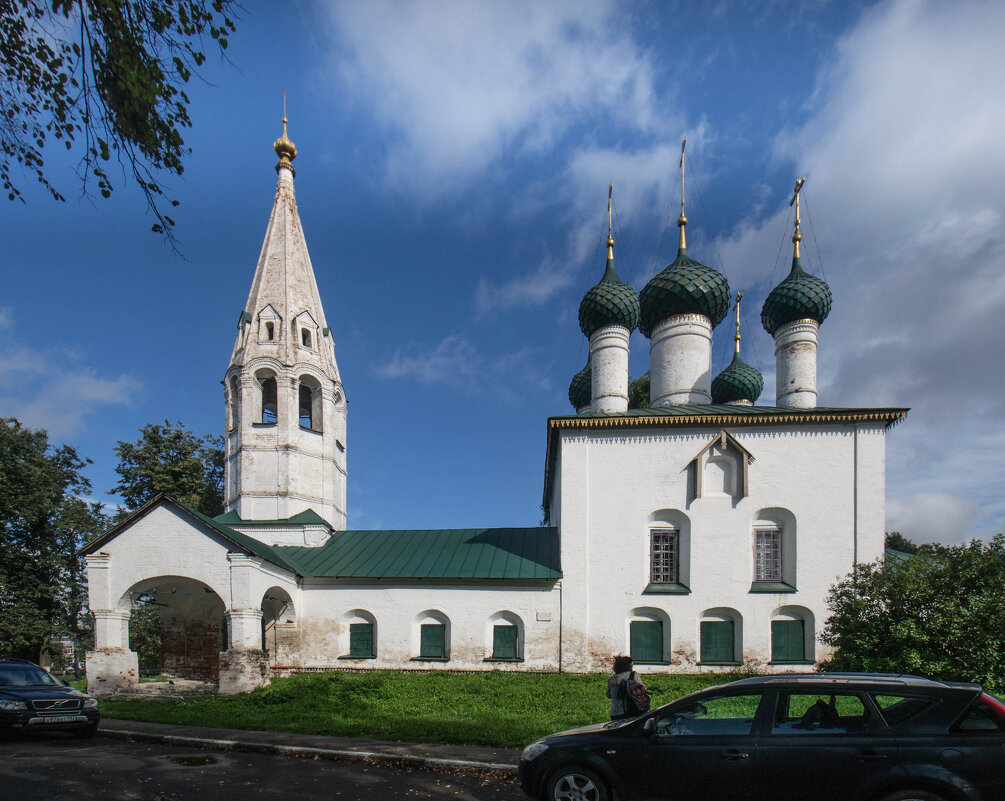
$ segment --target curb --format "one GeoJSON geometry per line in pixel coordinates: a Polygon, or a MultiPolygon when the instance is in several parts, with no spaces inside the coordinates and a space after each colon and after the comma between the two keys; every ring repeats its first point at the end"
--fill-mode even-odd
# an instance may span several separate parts
{"type": "Polygon", "coordinates": [[[98,734],[135,742],[148,742],[187,746],[209,750],[247,752],[279,756],[324,759],[338,761],[359,762],[460,771],[475,773],[503,773],[515,776],[518,768],[511,764],[411,755],[396,755],[378,752],[276,744],[164,734],[101,727],[98,734]]]}

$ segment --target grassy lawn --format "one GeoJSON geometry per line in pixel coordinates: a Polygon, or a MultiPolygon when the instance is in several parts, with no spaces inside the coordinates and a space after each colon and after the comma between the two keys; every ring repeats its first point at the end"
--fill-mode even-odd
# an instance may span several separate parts
{"type": "MultiPolygon", "coordinates": [[[[269,687],[232,697],[211,696],[178,701],[110,700],[101,702],[102,717],[168,723],[422,742],[519,748],[544,734],[608,719],[609,703],[605,696],[607,675],[493,673],[478,674],[422,673],[391,671],[310,674],[274,679],[269,687]]],[[[644,677],[655,707],[698,689],[730,680],[733,676],[707,675],[653,675],[644,677]]]]}

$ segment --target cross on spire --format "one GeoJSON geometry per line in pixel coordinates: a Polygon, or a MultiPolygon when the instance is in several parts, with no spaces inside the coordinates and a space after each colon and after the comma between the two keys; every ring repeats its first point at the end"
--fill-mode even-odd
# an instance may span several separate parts
{"type": "Polygon", "coordinates": [[[739,355],[740,349],[740,342],[741,338],[740,329],[740,302],[743,296],[743,291],[737,291],[734,307],[736,312],[736,327],[734,339],[735,341],[735,353],[739,355]]]}
{"type": "Polygon", "coordinates": [[[685,197],[684,193],[685,185],[685,156],[686,136],[682,139],[681,148],[681,153],[679,165],[681,176],[681,212],[677,223],[680,229],[679,242],[679,250],[686,250],[685,228],[687,221],[685,214],[685,197]]]}
{"type": "Polygon", "coordinates": [[[795,212],[794,233],[792,239],[794,246],[794,258],[799,258],[799,244],[802,238],[800,230],[800,211],[799,198],[801,190],[807,178],[803,177],[796,180],[793,191],[793,195],[789,203],[790,207],[795,203],[795,212]]]}

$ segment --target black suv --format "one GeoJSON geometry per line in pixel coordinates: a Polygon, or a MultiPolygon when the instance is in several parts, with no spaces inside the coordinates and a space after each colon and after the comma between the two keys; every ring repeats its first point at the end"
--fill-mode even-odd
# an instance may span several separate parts
{"type": "Polygon", "coordinates": [[[518,768],[523,789],[532,797],[556,801],[666,800],[703,801],[998,801],[1005,799],[1005,703],[973,684],[951,683],[901,675],[823,673],[754,677],[708,688],[629,720],[599,724],[552,735],[526,746],[518,768]]]}
{"type": "Polygon", "coordinates": [[[0,658],[0,732],[15,732],[27,730],[70,730],[76,737],[91,737],[96,733],[99,723],[99,712],[97,700],[64,683],[34,663],[26,660],[0,658]]]}

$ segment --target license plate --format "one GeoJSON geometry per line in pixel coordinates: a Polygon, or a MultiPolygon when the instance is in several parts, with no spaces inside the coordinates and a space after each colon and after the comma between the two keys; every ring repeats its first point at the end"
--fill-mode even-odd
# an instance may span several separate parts
{"type": "Polygon", "coordinates": [[[67,723],[78,722],[82,719],[80,716],[72,715],[64,715],[60,716],[37,718],[31,722],[37,722],[41,724],[67,723]]]}

